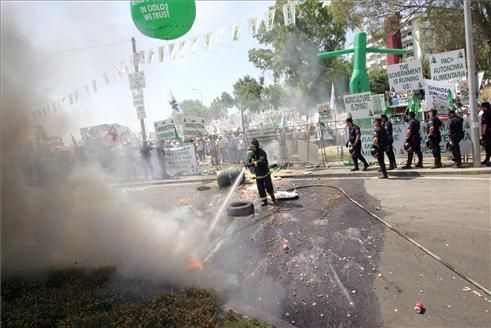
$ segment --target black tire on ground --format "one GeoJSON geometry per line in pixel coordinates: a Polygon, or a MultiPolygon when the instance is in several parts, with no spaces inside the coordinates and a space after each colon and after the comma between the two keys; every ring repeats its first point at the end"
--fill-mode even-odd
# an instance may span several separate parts
{"type": "Polygon", "coordinates": [[[250,202],[233,202],[228,205],[226,209],[229,216],[246,216],[250,215],[254,213],[254,205],[250,202]]]}
{"type": "MultiPolygon", "coordinates": [[[[217,173],[217,180],[219,187],[223,188],[232,185],[235,181],[242,171],[242,169],[236,168],[227,168],[229,169],[222,170],[217,173]]],[[[245,175],[242,175],[240,183],[243,183],[245,180],[245,175]]]]}

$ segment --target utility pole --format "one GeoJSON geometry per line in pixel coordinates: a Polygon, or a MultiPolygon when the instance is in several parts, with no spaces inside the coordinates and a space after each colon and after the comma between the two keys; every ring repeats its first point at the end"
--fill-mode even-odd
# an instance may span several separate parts
{"type": "Polygon", "coordinates": [[[479,131],[479,125],[476,104],[477,106],[477,88],[475,68],[474,47],[473,40],[471,8],[471,0],[464,0],[464,9],[465,31],[468,75],[469,91],[469,109],[471,116],[472,125],[471,130],[471,136],[473,152],[473,167],[480,167],[480,154],[479,131]]]}
{"type": "MultiPolygon", "coordinates": [[[[142,140],[145,145],[147,141],[146,136],[146,131],[144,119],[140,119],[141,130],[142,134],[142,140]]],[[[132,37],[131,39],[132,45],[133,57],[134,59],[137,52],[136,49],[136,41],[134,37],[132,37]]],[[[135,72],[138,72],[139,70],[138,63],[139,62],[134,60],[133,59],[135,72]]]]}

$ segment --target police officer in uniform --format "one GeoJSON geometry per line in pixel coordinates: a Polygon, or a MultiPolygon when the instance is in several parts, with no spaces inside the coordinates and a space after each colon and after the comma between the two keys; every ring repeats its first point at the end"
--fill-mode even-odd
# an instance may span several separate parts
{"type": "Polygon", "coordinates": [[[408,159],[406,165],[401,169],[410,169],[413,158],[414,152],[418,157],[418,162],[416,167],[423,168],[423,157],[420,144],[421,143],[420,130],[420,122],[415,117],[415,112],[409,112],[409,125],[406,133],[406,137],[405,148],[408,153],[408,159]]]}
{"type": "Polygon", "coordinates": [[[387,144],[386,153],[390,163],[389,166],[388,170],[396,169],[397,167],[395,156],[393,148],[393,131],[392,124],[389,120],[387,116],[388,115],[382,114],[381,117],[382,121],[382,125],[385,129],[387,136],[387,144]]]}
{"type": "Polygon", "coordinates": [[[442,168],[440,146],[441,138],[440,127],[442,126],[442,122],[440,120],[437,116],[437,109],[432,109],[429,113],[430,116],[427,127],[428,143],[429,148],[432,150],[432,154],[434,158],[434,163],[433,168],[442,168]]]}
{"type": "Polygon", "coordinates": [[[274,193],[274,189],[270,173],[268,161],[266,152],[260,148],[258,140],[252,139],[249,149],[252,153],[249,159],[245,162],[246,167],[254,167],[254,171],[256,176],[256,183],[257,187],[260,197],[263,206],[268,204],[267,200],[267,196],[266,192],[268,192],[271,197],[273,203],[276,204],[276,199],[274,193]]]}
{"type": "Polygon", "coordinates": [[[364,165],[363,171],[367,171],[369,164],[363,156],[361,151],[362,149],[360,128],[353,124],[352,118],[347,118],[346,121],[349,131],[348,142],[346,146],[351,148],[350,152],[351,152],[354,164],[354,168],[350,171],[359,171],[358,162],[358,158],[364,165]]]}
{"type": "Polygon", "coordinates": [[[491,150],[491,106],[489,102],[483,102],[480,106],[483,113],[481,119],[481,138],[480,142],[485,149],[486,155],[484,161],[480,164],[490,166],[491,150]]]}
{"type": "Polygon", "coordinates": [[[385,127],[382,126],[382,118],[375,118],[375,127],[374,131],[373,140],[372,154],[377,158],[380,168],[383,175],[379,178],[388,179],[387,171],[384,160],[384,153],[388,144],[388,136],[385,127]]]}
{"type": "Polygon", "coordinates": [[[449,119],[448,132],[449,140],[448,145],[452,153],[454,163],[453,167],[458,168],[462,168],[460,148],[459,142],[463,139],[464,135],[463,124],[463,119],[455,114],[455,110],[449,110],[449,119]]]}

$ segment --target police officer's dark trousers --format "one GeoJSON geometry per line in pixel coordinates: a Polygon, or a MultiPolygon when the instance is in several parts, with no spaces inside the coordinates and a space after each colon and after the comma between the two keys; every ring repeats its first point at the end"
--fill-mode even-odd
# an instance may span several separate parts
{"type": "Polygon", "coordinates": [[[384,152],[382,151],[381,150],[378,154],[377,158],[378,162],[379,165],[382,173],[384,177],[388,177],[385,163],[384,156],[384,152]]]}
{"type": "Polygon", "coordinates": [[[461,165],[461,159],[460,144],[461,138],[455,137],[451,137],[451,140],[453,144],[453,146],[451,149],[452,154],[454,162],[458,165],[461,165]]]}
{"type": "Polygon", "coordinates": [[[418,162],[416,166],[422,166],[423,164],[423,156],[422,154],[420,142],[421,142],[420,138],[416,138],[412,140],[411,139],[411,143],[413,150],[414,151],[408,152],[408,161],[406,165],[409,166],[412,164],[414,154],[415,152],[418,158],[418,162]]]}
{"type": "Polygon", "coordinates": [[[433,164],[437,165],[441,165],[441,156],[440,143],[441,139],[439,138],[433,138],[435,139],[430,139],[430,144],[435,163],[433,164]]]}
{"type": "Polygon", "coordinates": [[[396,168],[397,166],[394,152],[393,147],[391,142],[387,147],[386,152],[388,158],[390,163],[390,168],[396,168]]]}
{"type": "Polygon", "coordinates": [[[484,137],[485,143],[486,141],[485,147],[485,151],[486,155],[485,156],[484,163],[489,163],[491,158],[491,135],[487,135],[484,137]]]}
{"type": "Polygon", "coordinates": [[[274,190],[271,177],[270,174],[269,174],[264,177],[258,178],[256,176],[256,183],[260,198],[262,202],[267,202],[267,197],[266,190],[270,195],[271,197],[274,201],[274,190]]]}
{"type": "Polygon", "coordinates": [[[366,166],[364,167],[368,167],[369,165],[365,158],[363,156],[361,150],[361,144],[355,144],[353,147],[354,150],[352,156],[355,168],[358,169],[358,159],[366,166]]]}

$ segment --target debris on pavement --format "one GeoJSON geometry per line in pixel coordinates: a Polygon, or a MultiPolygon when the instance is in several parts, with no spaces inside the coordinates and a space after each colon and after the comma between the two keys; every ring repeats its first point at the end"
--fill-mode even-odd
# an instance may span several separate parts
{"type": "Polygon", "coordinates": [[[414,311],[415,309],[416,313],[421,314],[424,312],[424,307],[423,303],[419,302],[417,302],[414,308],[414,311]]]}
{"type": "Polygon", "coordinates": [[[462,291],[467,292],[467,291],[471,291],[471,288],[470,288],[466,286],[466,287],[463,288],[462,291]]]}

